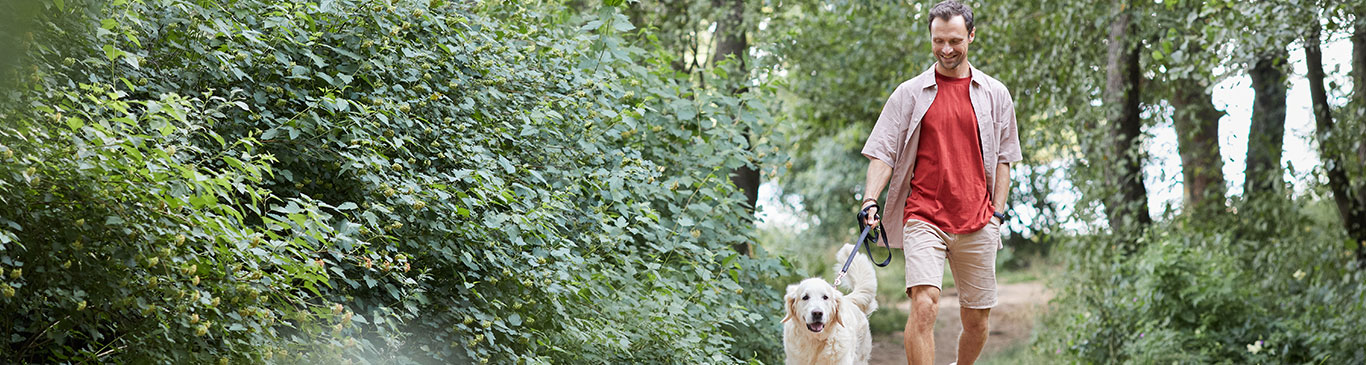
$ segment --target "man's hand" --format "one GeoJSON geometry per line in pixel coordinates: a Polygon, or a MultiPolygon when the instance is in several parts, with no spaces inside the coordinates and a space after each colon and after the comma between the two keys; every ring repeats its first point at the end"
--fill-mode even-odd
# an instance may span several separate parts
{"type": "Polygon", "coordinates": [[[877,204],[875,199],[865,199],[861,207],[860,206],[860,211],[863,211],[863,209],[867,209],[867,215],[865,218],[864,223],[871,226],[879,224],[879,219],[877,217],[878,207],[868,208],[877,204]]]}

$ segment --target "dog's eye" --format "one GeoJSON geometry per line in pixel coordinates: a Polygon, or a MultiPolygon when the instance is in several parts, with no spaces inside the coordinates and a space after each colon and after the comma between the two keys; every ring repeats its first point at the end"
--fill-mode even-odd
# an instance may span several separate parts
{"type": "Polygon", "coordinates": [[[804,295],[802,298],[802,300],[807,301],[805,300],[809,300],[809,295],[804,295]]]}
{"type": "Polygon", "coordinates": [[[828,296],[827,295],[823,295],[822,298],[822,300],[828,300],[828,296]]]}

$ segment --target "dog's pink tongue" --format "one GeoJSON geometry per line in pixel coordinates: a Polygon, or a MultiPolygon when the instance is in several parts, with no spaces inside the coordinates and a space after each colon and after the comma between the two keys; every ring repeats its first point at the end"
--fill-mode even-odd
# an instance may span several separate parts
{"type": "Polygon", "coordinates": [[[815,332],[820,332],[822,331],[824,327],[824,323],[809,323],[807,326],[810,331],[815,332]]]}

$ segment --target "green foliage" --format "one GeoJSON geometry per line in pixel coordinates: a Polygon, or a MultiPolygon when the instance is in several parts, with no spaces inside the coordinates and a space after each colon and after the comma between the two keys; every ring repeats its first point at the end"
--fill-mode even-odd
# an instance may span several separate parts
{"type": "Polygon", "coordinates": [[[51,93],[51,99],[35,100],[33,112],[8,116],[0,135],[5,163],[0,171],[5,207],[0,213],[0,264],[7,273],[0,285],[4,318],[0,332],[9,340],[6,358],[39,361],[74,361],[121,353],[126,360],[207,362],[223,358],[259,361],[265,351],[278,345],[264,340],[285,330],[303,338],[313,338],[341,316],[315,311],[321,304],[308,301],[328,283],[313,251],[332,247],[337,229],[327,224],[331,217],[310,199],[288,199],[263,210],[270,194],[256,185],[271,175],[272,156],[260,153],[256,139],[241,139],[228,143],[212,130],[216,117],[239,104],[214,95],[202,100],[166,95],[156,99],[126,100],[123,91],[83,84],[79,89],[51,93]]]}
{"type": "Polygon", "coordinates": [[[786,146],[792,155],[791,173],[778,177],[784,193],[801,196],[804,211],[813,218],[812,239],[825,241],[844,240],[862,191],[867,161],[859,152],[886,99],[897,85],[925,70],[932,61],[923,11],[905,5],[883,2],[849,2],[799,1],[783,3],[776,7],[769,28],[757,36],[766,50],[774,55],[784,67],[782,103],[772,105],[795,122],[785,124],[786,146]]]}
{"type": "Polygon", "coordinates": [[[0,141],[6,162],[0,168],[0,268],[5,269],[0,311],[20,314],[0,321],[6,361],[255,362],[423,362],[730,363],[743,359],[777,361],[780,309],[774,277],[785,277],[791,268],[760,250],[754,258],[734,253],[731,244],[753,241],[752,219],[726,174],[735,167],[782,158],[749,150],[745,130],[766,130],[765,84],[737,96],[700,85],[726,85],[725,73],[701,74],[702,83],[676,79],[667,58],[622,37],[635,27],[612,6],[582,16],[554,5],[409,1],[236,1],[230,6],[186,0],[45,3],[22,67],[35,72],[5,96],[0,141]]]}
{"type": "Polygon", "coordinates": [[[1139,239],[1144,248],[1127,257],[1109,236],[1080,237],[1062,244],[1068,268],[1057,283],[1063,290],[1045,324],[1050,328],[1034,343],[1038,352],[1089,363],[1122,363],[1213,362],[1252,363],[1359,362],[1366,358],[1360,323],[1366,319],[1366,310],[1361,304],[1366,295],[1362,271],[1356,268],[1347,240],[1330,214],[1323,214],[1332,202],[1308,199],[1304,200],[1245,204],[1241,214],[1211,222],[1176,222],[1159,225],[1139,239]]]}
{"type": "Polygon", "coordinates": [[[868,319],[871,333],[878,334],[884,334],[904,331],[910,314],[895,307],[888,308],[882,307],[870,315],[868,319]]]}

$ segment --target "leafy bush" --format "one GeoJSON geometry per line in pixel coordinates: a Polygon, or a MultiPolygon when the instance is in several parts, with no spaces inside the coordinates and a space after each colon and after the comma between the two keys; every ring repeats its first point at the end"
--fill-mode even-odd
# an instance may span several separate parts
{"type": "Polygon", "coordinates": [[[0,285],[2,293],[0,331],[9,341],[6,357],[44,362],[90,359],[117,353],[130,360],[207,362],[224,358],[257,358],[276,345],[265,339],[289,332],[308,339],[320,334],[316,327],[341,321],[339,313],[312,313],[322,305],[306,302],[327,282],[314,250],[335,249],[336,230],[327,224],[331,217],[308,199],[291,199],[262,210],[271,194],[255,185],[270,175],[271,156],[259,153],[257,140],[243,139],[230,143],[212,131],[213,116],[238,105],[219,97],[189,99],[173,95],[147,100],[122,100],[123,92],[85,84],[77,90],[59,92],[35,106],[32,113],[8,116],[0,135],[5,163],[0,165],[0,187],[5,205],[0,214],[0,264],[7,273],[0,285]],[[197,141],[217,148],[195,148],[197,141]]]}
{"type": "Polygon", "coordinates": [[[1141,249],[1128,257],[1112,242],[1123,241],[1104,236],[1081,237],[1063,244],[1068,270],[1059,280],[1062,290],[1036,346],[1039,352],[1089,363],[1167,363],[1360,362],[1366,359],[1366,342],[1359,324],[1366,318],[1361,302],[1366,298],[1366,275],[1355,266],[1349,243],[1332,213],[1332,202],[1306,197],[1296,201],[1245,202],[1239,213],[1201,222],[1182,219],[1156,226],[1138,239],[1141,249]]]}
{"type": "MultiPolygon", "coordinates": [[[[0,334],[11,340],[0,356],[7,361],[263,361],[729,363],[748,358],[776,361],[781,312],[773,279],[788,276],[791,268],[759,250],[753,258],[730,248],[754,240],[750,213],[726,175],[736,166],[782,158],[750,149],[744,133],[769,119],[759,99],[768,90],[762,84],[737,97],[675,78],[667,57],[624,42],[621,34],[634,28],[613,6],[582,17],[554,6],[494,3],[245,0],[224,4],[182,0],[130,2],[51,1],[32,26],[23,68],[36,71],[4,95],[0,180],[0,268],[5,269],[0,309],[7,313],[0,334]]],[[[706,85],[726,85],[725,74],[705,74],[706,85]]]]}

